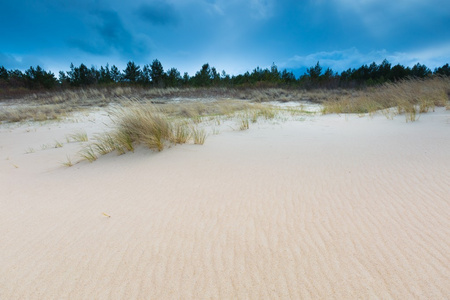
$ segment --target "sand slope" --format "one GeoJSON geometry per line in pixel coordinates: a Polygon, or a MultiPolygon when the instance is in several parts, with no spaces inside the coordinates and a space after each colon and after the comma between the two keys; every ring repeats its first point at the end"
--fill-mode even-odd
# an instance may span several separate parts
{"type": "Polygon", "coordinates": [[[99,299],[112,298],[186,299],[203,298],[241,299],[360,298],[407,299],[411,298],[442,299],[450,296],[450,112],[440,109],[433,113],[422,115],[417,123],[405,123],[403,116],[391,121],[379,116],[372,119],[353,116],[318,116],[303,122],[290,121],[277,125],[255,125],[248,131],[225,132],[209,137],[203,146],[189,145],[177,146],[160,153],[152,153],[143,149],[122,156],[108,155],[93,163],[82,162],[70,168],[60,166],[66,154],[75,151],[76,145],[24,154],[28,142],[59,139],[67,133],[66,127],[43,129],[27,132],[24,127],[0,129],[0,162],[0,299],[42,298],[99,299]]]}

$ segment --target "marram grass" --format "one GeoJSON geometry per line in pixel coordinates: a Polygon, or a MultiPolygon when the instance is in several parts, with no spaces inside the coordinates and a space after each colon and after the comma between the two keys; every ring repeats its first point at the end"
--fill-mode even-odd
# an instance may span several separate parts
{"type": "Polygon", "coordinates": [[[122,139],[128,140],[132,142],[132,144],[142,144],[153,150],[162,151],[168,143],[169,143],[173,140],[172,124],[167,117],[157,110],[157,108],[149,104],[132,103],[124,108],[117,109],[113,114],[116,126],[116,132],[112,134],[113,138],[117,135],[122,136],[122,139]]]}
{"type": "Polygon", "coordinates": [[[79,142],[86,142],[88,141],[88,137],[86,132],[84,131],[79,131],[69,135],[66,137],[68,142],[72,141],[79,142]]]}
{"type": "Polygon", "coordinates": [[[432,111],[438,106],[443,107],[448,107],[449,103],[450,87],[450,77],[435,77],[424,79],[411,79],[393,83],[387,83],[378,87],[369,89],[363,92],[355,93],[355,95],[345,95],[336,99],[327,100],[323,102],[323,106],[322,113],[326,114],[333,113],[355,113],[362,114],[366,113],[371,114],[380,111],[387,117],[391,119],[394,115],[391,109],[396,108],[398,114],[404,114],[407,122],[411,122],[417,120],[420,114],[432,111]]]}
{"type": "Polygon", "coordinates": [[[85,159],[89,161],[89,162],[93,162],[93,161],[97,160],[98,156],[94,149],[92,145],[90,145],[82,149],[79,153],[80,156],[85,159]]]}
{"type": "Polygon", "coordinates": [[[173,126],[173,134],[172,141],[176,144],[183,144],[188,142],[191,136],[191,133],[188,127],[186,122],[181,121],[176,123],[173,126]]]}
{"type": "Polygon", "coordinates": [[[247,115],[243,115],[240,120],[239,122],[239,126],[240,126],[239,128],[242,132],[242,130],[246,130],[249,129],[249,116],[247,115]]]}
{"type": "Polygon", "coordinates": [[[66,161],[62,162],[62,166],[63,165],[67,167],[69,167],[73,166],[73,163],[70,157],[67,155],[66,157],[66,161]]]}
{"type": "Polygon", "coordinates": [[[206,139],[207,134],[205,130],[203,128],[193,127],[191,129],[194,144],[203,145],[206,139]]]}
{"type": "Polygon", "coordinates": [[[112,113],[112,118],[115,129],[110,132],[95,136],[95,141],[83,148],[80,152],[81,156],[91,162],[97,159],[99,155],[104,155],[115,151],[119,154],[134,150],[137,145],[143,145],[152,150],[159,152],[172,145],[179,144],[184,144],[191,141],[195,144],[201,145],[205,142],[207,135],[205,129],[199,127],[198,123],[190,119],[178,119],[170,116],[152,104],[148,104],[135,102],[129,102],[124,105],[126,106],[115,109],[112,113]],[[193,121],[194,125],[190,124],[193,121]]]}

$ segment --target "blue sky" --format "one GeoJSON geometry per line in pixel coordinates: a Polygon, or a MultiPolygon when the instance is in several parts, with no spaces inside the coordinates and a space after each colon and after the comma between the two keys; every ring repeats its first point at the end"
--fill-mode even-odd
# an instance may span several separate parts
{"type": "Polygon", "coordinates": [[[322,66],[338,71],[388,59],[391,63],[411,66],[419,62],[433,69],[450,61],[450,0],[329,0],[280,1],[270,0],[148,0],[144,1],[92,0],[65,1],[50,0],[0,0],[0,64],[9,69],[24,69],[38,65],[56,73],[60,70],[68,70],[70,63],[99,66],[116,64],[122,70],[130,59],[141,66],[159,58],[166,70],[175,66],[181,73],[187,72],[193,75],[207,62],[219,71],[225,70],[228,74],[237,74],[252,70],[258,66],[263,68],[270,67],[274,63],[281,69],[288,68],[298,74],[319,61],[322,66]]]}

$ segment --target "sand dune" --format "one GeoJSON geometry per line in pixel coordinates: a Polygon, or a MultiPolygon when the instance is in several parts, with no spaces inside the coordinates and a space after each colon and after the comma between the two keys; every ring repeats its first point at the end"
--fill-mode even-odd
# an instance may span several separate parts
{"type": "Polygon", "coordinates": [[[59,163],[78,149],[75,143],[65,144],[62,148],[41,150],[25,154],[27,148],[59,140],[79,127],[95,133],[92,123],[49,124],[41,126],[0,127],[0,299],[7,299],[126,299],[130,298],[169,299],[298,299],[319,298],[445,299],[450,293],[450,111],[439,110],[421,116],[416,123],[406,123],[401,116],[389,121],[382,116],[360,118],[356,116],[316,116],[303,121],[253,125],[249,131],[227,131],[209,137],[203,146],[189,145],[177,146],[159,153],[153,153],[143,149],[120,156],[109,154],[92,163],[82,162],[70,168],[64,167],[59,163]]]}

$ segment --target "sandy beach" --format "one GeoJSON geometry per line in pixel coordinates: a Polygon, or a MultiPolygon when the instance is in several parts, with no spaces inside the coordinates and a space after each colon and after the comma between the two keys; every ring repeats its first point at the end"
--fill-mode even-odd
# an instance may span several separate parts
{"type": "Polygon", "coordinates": [[[406,123],[404,116],[396,116],[392,121],[381,115],[361,117],[357,115],[319,115],[282,121],[251,124],[249,130],[241,131],[226,127],[218,134],[210,134],[204,145],[177,145],[158,153],[144,148],[122,155],[111,153],[92,163],[83,160],[68,168],[62,163],[79,151],[80,143],[66,141],[65,136],[82,129],[90,136],[107,128],[107,116],[99,112],[60,122],[0,124],[0,299],[446,299],[450,293],[450,111],[436,107],[436,111],[421,115],[417,122],[406,123]],[[54,148],[58,141],[63,146],[54,148]]]}

